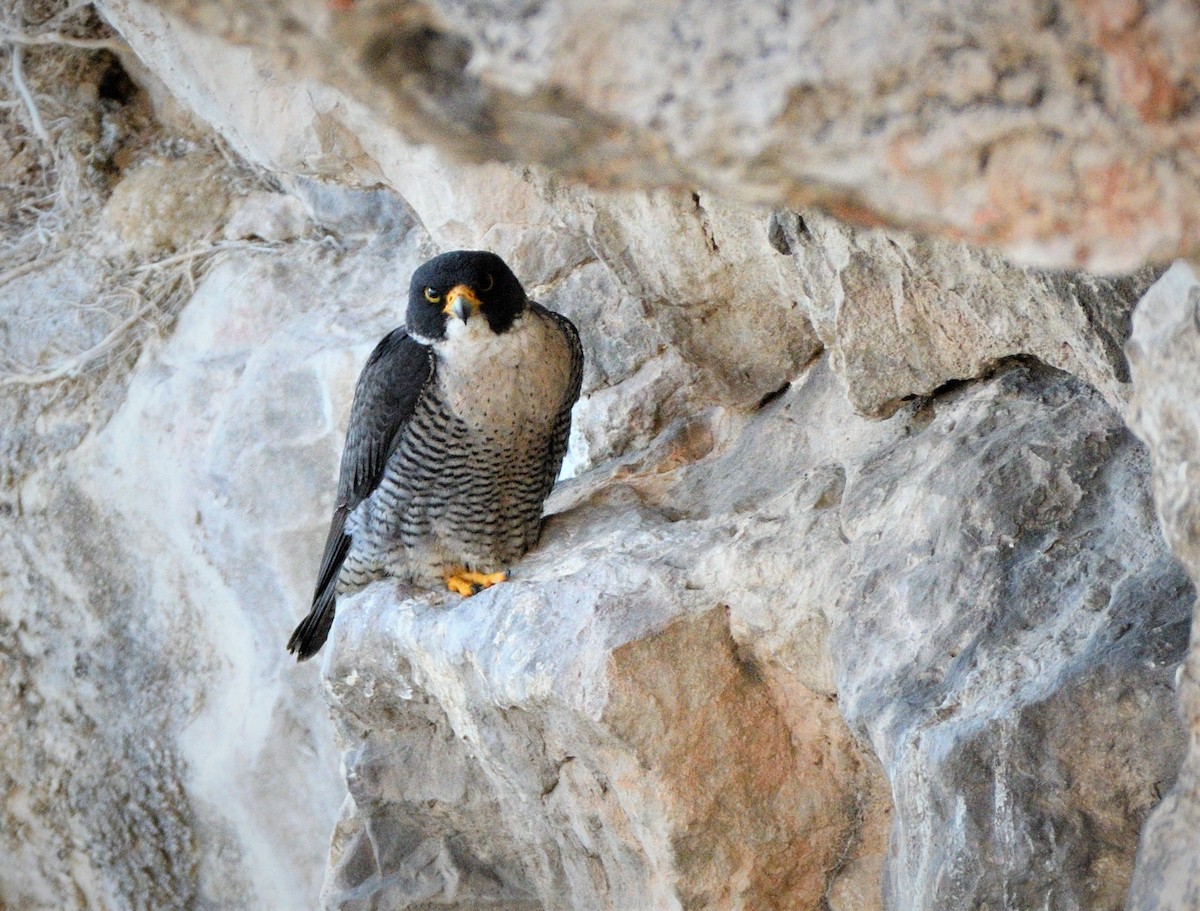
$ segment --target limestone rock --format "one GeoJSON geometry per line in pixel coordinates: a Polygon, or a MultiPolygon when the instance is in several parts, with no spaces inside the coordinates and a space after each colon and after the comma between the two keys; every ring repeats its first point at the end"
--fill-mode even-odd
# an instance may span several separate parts
{"type": "MultiPolygon", "coordinates": [[[[16,417],[4,447],[16,453],[4,482],[0,542],[0,674],[6,682],[0,707],[11,722],[0,731],[4,804],[0,843],[11,861],[0,874],[0,905],[17,908],[243,909],[313,907],[343,787],[314,667],[297,668],[282,649],[296,606],[309,594],[352,383],[373,340],[396,325],[395,278],[423,259],[423,236],[410,220],[338,249],[315,237],[287,245],[237,244],[194,250],[201,267],[177,276],[187,305],[168,331],[146,337],[126,371],[79,362],[80,378],[4,388],[5,412],[16,417]]],[[[104,295],[148,272],[167,277],[178,267],[161,261],[132,267],[67,247],[70,255],[0,286],[0,306],[12,316],[13,353],[36,360],[40,345],[94,349],[109,330],[104,295]]],[[[214,209],[230,203],[228,179],[211,184],[214,209]]],[[[345,191],[342,212],[372,199],[345,191]]],[[[151,294],[138,306],[172,304],[151,294]]],[[[141,318],[151,328],[161,315],[150,311],[141,318]]]]}
{"type": "MultiPolygon", "coordinates": [[[[1191,267],[1178,262],[1147,293],[1134,314],[1134,332],[1128,348],[1134,381],[1130,423],[1147,443],[1153,460],[1155,500],[1168,543],[1194,580],[1200,579],[1200,470],[1195,457],[1200,441],[1200,283],[1191,267]]],[[[1200,659],[1193,626],[1192,647],[1178,677],[1183,725],[1189,736],[1189,748],[1175,787],[1168,792],[1145,829],[1128,906],[1135,911],[1180,911],[1195,907],[1200,900],[1200,758],[1195,734],[1200,725],[1200,690],[1197,685],[1197,663],[1200,659]]]]}
{"type": "Polygon", "coordinates": [[[1098,394],[1064,375],[1021,367],[875,425],[851,415],[822,361],[804,382],[749,420],[712,417],[713,450],[696,461],[662,458],[596,481],[581,477],[555,494],[560,508],[541,547],[518,567],[512,582],[470,599],[417,597],[384,583],[343,604],[325,671],[352,792],[339,826],[325,895],[332,908],[432,900],[463,909],[494,900],[516,907],[623,908],[638,894],[647,907],[816,907],[827,893],[849,908],[876,907],[859,870],[878,870],[889,812],[873,762],[830,710],[835,704],[883,762],[894,803],[883,900],[887,908],[1122,907],[1141,822],[1174,777],[1185,741],[1174,714],[1173,675],[1185,649],[1193,589],[1159,537],[1146,483],[1146,454],[1098,394]],[[832,668],[811,656],[829,650],[832,668]]]}
{"type": "MultiPolygon", "coordinates": [[[[389,908],[434,898],[451,907],[499,906],[556,908],[707,907],[817,908],[845,864],[882,855],[887,801],[877,767],[840,721],[831,695],[802,684],[770,654],[756,654],[733,636],[742,581],[732,574],[737,555],[720,549],[739,528],[750,533],[758,516],[682,516],[685,499],[672,493],[695,469],[702,488],[715,481],[707,464],[692,461],[706,449],[667,446],[641,466],[629,465],[615,482],[582,477],[556,492],[551,509],[567,508],[551,520],[541,547],[515,568],[512,581],[466,601],[447,596],[410,598],[393,584],[376,585],[341,606],[324,672],[344,748],[351,791],[334,843],[324,900],[338,909],[372,901],[389,908]],[[708,573],[727,575],[723,583],[702,583],[708,573]]],[[[779,416],[755,434],[766,455],[781,428],[779,416]]],[[[823,383],[830,400],[838,397],[835,383],[823,383]]],[[[878,890],[861,906],[877,908],[878,890]]]]}
{"type": "Polygon", "coordinates": [[[890,777],[895,805],[884,904],[897,910],[979,907],[1122,908],[1140,825],[1176,774],[1184,739],[1175,714],[1174,673],[1186,646],[1194,589],[1160,540],[1146,479],[1146,454],[1115,413],[1076,381],[1019,369],[936,402],[917,438],[873,455],[848,481],[839,509],[846,535],[870,557],[851,561],[839,601],[846,609],[832,636],[842,711],[853,728],[867,732],[890,777]]]}
{"type": "MultiPolygon", "coordinates": [[[[1011,255],[1039,265],[1123,269],[1197,249],[1197,116],[1189,102],[1200,84],[1195,57],[1200,17],[1186,0],[1057,6],[1034,2],[945,4],[853,3],[827,8],[795,3],[611,3],[594,0],[555,4],[435,2],[321,4],[298,0],[270,4],[250,15],[230,0],[159,0],[156,5],[202,32],[243,48],[257,47],[280,83],[306,81],[332,87],[377,112],[417,142],[435,145],[456,158],[541,164],[575,180],[637,188],[693,185],[745,202],[790,207],[814,204],[862,224],[888,223],[1001,247],[1011,255]]],[[[296,152],[338,174],[341,160],[371,158],[347,105],[324,107],[321,143],[296,152]]],[[[103,6],[138,46],[126,26],[160,15],[143,0],[106,0],[103,6]]]]}
{"type": "Polygon", "coordinates": [[[221,172],[217,161],[201,154],[175,159],[152,159],[131,170],[115,187],[105,207],[104,221],[126,246],[138,254],[147,255],[164,250],[170,252],[191,247],[217,234],[223,225],[230,192],[220,185],[221,172]]]}
{"type": "Polygon", "coordinates": [[[82,14],[37,1],[22,29],[61,29],[50,45],[24,44],[27,81],[47,112],[63,102],[37,63],[88,54],[88,133],[47,118],[59,146],[37,148],[22,99],[0,129],[17,175],[83,147],[84,225],[56,235],[31,204],[18,210],[25,261],[0,244],[0,453],[0,711],[2,906],[34,909],[314,907],[542,908],[1118,909],[1125,900],[1183,908],[1194,892],[1194,756],[1171,791],[1194,718],[1177,719],[1174,687],[1195,593],[1161,535],[1192,572],[1193,278],[1177,266],[1144,302],[1135,347],[1135,413],[1156,465],[1157,517],[1146,451],[1123,428],[1130,309],[1153,274],[1108,279],[1023,269],[962,242],[985,238],[1037,262],[1126,265],[1194,244],[1194,156],[1178,138],[1192,126],[1191,13],[1173,0],[1140,8],[977,4],[931,14],[886,3],[830,9],[744,5],[457,4],[103,0],[102,7],[138,53],[59,43],[82,14]],[[322,667],[292,664],[282,646],[310,596],[355,375],[371,346],[401,320],[404,283],[424,257],[455,245],[496,249],[538,298],[579,323],[589,361],[565,470],[543,541],[505,584],[467,601],[381,583],[342,603],[322,667]],[[859,220],[943,231],[944,239],[837,224],[805,201],[859,220]],[[104,95],[119,56],[152,87],[104,95]],[[102,203],[120,249],[92,248],[102,203]],[[1138,828],[1165,789],[1171,795],[1145,835],[1135,872],[1138,828]]]}
{"type": "Polygon", "coordinates": [[[828,350],[856,408],[868,414],[888,413],[905,397],[929,395],[945,383],[979,375],[1006,357],[1025,354],[1087,380],[1119,407],[1127,391],[1128,373],[1121,347],[1128,334],[1129,313],[1157,273],[1152,267],[1129,276],[1106,278],[1017,268],[994,254],[943,241],[920,240],[892,231],[855,231],[816,213],[773,213],[771,224],[773,241],[794,260],[813,327],[828,350]]]}
{"type": "Polygon", "coordinates": [[[228,239],[259,239],[277,242],[291,240],[303,234],[312,222],[304,205],[297,197],[287,194],[256,191],[240,200],[223,228],[223,236],[228,239]]]}
{"type": "MultiPolygon", "coordinates": [[[[149,349],[113,418],[66,456],[21,480],[19,523],[3,537],[5,629],[12,647],[2,659],[8,716],[20,721],[0,741],[5,760],[5,850],[17,861],[5,870],[0,896],[13,907],[241,908],[310,906],[340,791],[328,732],[308,674],[285,659],[277,630],[293,620],[289,604],[303,598],[315,554],[308,540],[324,518],[314,492],[328,486],[337,432],[322,386],[326,374],[350,384],[361,351],[340,350],[323,307],[329,300],[313,267],[234,257],[213,267],[166,345],[149,349]]],[[[382,285],[366,259],[357,262],[360,280],[382,285]]]]}
{"type": "Polygon", "coordinates": [[[329,660],[327,677],[346,753],[351,795],[337,830],[325,899],[331,907],[354,907],[362,901],[392,908],[435,898],[452,907],[608,908],[685,906],[787,908],[816,907],[843,850],[855,848],[858,802],[871,773],[829,700],[813,695],[794,707],[780,702],[766,679],[737,653],[724,607],[682,615],[660,582],[634,569],[623,588],[596,596],[577,581],[549,598],[541,585],[518,583],[496,604],[439,607],[394,601],[388,588],[348,606],[349,632],[329,660]],[[414,662],[398,657],[410,647],[379,633],[381,623],[423,650],[414,662]],[[630,611],[628,600],[665,595],[652,610],[630,611]],[[545,631],[535,644],[522,636],[529,622],[545,631]],[[463,668],[475,667],[471,685],[463,688],[463,668]],[[565,651],[570,631],[578,645],[565,651]],[[462,637],[463,623],[478,633],[462,637]]]}
{"type": "MultiPolygon", "coordinates": [[[[946,383],[977,376],[1005,357],[1026,354],[1086,379],[1120,405],[1128,375],[1121,350],[1132,306],[1154,277],[1148,269],[1130,278],[1097,279],[1026,270],[952,240],[919,240],[898,231],[848,229],[813,211],[762,210],[706,192],[590,193],[538,169],[467,164],[415,145],[386,107],[363,104],[336,79],[318,86],[281,80],[265,68],[274,51],[266,39],[236,47],[137,0],[109,0],[108,13],[135,47],[185,61],[164,76],[179,96],[249,158],[270,168],[393,187],[439,248],[485,246],[526,266],[522,276],[537,295],[577,320],[591,355],[584,389],[641,402],[649,377],[621,385],[669,347],[682,356],[659,359],[652,371],[660,387],[698,387],[708,402],[751,405],[788,382],[822,345],[828,349],[854,403],[863,413],[885,414],[906,397],[927,395],[946,383]],[[642,320],[643,333],[613,333],[610,326],[642,320]],[[237,72],[257,86],[254,92],[238,91],[237,72]],[[292,113],[284,120],[270,118],[279,107],[292,113]],[[336,117],[337,143],[326,135],[336,117]]],[[[656,416],[649,425],[607,445],[587,439],[588,450],[599,460],[646,439],[688,411],[657,392],[656,416]]],[[[191,21],[206,21],[198,6],[191,21]]]]}

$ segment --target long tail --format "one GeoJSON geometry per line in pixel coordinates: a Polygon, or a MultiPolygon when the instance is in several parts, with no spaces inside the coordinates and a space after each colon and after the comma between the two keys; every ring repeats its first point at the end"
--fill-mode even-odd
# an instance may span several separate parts
{"type": "Polygon", "coordinates": [[[298,661],[307,660],[319,651],[327,639],[335,613],[335,595],[331,588],[322,593],[305,619],[296,627],[287,644],[288,651],[295,654],[298,661]]]}
{"type": "Polygon", "coordinates": [[[351,539],[338,531],[338,537],[330,542],[333,546],[327,551],[323,569],[310,613],[296,628],[288,641],[287,648],[289,652],[296,654],[298,661],[304,661],[316,654],[326,641],[335,615],[337,573],[348,551],[351,539]],[[333,571],[327,570],[330,565],[333,571]]]}

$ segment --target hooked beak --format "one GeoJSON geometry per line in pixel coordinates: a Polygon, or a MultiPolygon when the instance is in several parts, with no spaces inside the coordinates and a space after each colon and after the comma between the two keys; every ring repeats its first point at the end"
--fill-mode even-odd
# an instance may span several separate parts
{"type": "Polygon", "coordinates": [[[474,314],[479,312],[481,302],[473,290],[465,285],[457,285],[448,292],[443,312],[456,317],[465,322],[474,314]]]}

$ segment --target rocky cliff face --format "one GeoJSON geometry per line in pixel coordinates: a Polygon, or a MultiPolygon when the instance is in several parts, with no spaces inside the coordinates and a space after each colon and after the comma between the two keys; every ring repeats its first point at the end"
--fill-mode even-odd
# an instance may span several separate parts
{"type": "Polygon", "coordinates": [[[18,908],[965,909],[1191,909],[1199,893],[1193,656],[1185,661],[1200,558],[1196,552],[1197,282],[1182,262],[1163,273],[1152,260],[1195,250],[1194,12],[1182,4],[976,8],[726,5],[271,3],[104,1],[101,16],[34,2],[5,26],[12,103],[0,108],[9,217],[0,250],[5,418],[0,591],[3,816],[0,906],[18,908]],[[589,360],[567,462],[542,542],[503,585],[467,600],[380,583],[343,603],[322,663],[295,667],[281,647],[311,593],[354,377],[375,340],[399,322],[408,274],[433,251],[487,246],[505,257],[535,297],[578,324],[589,360]],[[1029,263],[1145,268],[1110,277],[1031,268],[1029,263]]]}

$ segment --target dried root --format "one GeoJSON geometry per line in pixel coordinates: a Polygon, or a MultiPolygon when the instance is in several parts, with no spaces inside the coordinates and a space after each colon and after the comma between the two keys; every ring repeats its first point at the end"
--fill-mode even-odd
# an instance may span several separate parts
{"type": "Polygon", "coordinates": [[[114,363],[128,366],[143,341],[167,328],[195,288],[199,276],[218,257],[233,250],[265,249],[260,243],[186,239],[183,251],[123,247],[102,224],[101,214],[113,190],[140,161],[208,154],[225,164],[218,169],[234,193],[262,184],[262,175],[252,173],[219,145],[166,134],[119,61],[129,51],[88,4],[58,0],[0,0],[0,98],[13,100],[0,103],[0,388],[24,389],[26,393],[105,373],[114,363]],[[95,292],[81,294],[78,283],[56,298],[55,282],[73,280],[94,283],[95,292]],[[80,278],[81,269],[95,278],[80,278]]]}

